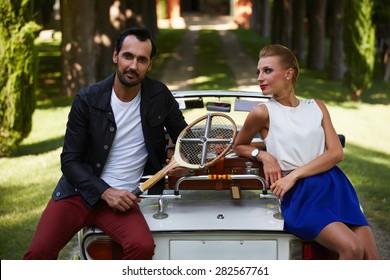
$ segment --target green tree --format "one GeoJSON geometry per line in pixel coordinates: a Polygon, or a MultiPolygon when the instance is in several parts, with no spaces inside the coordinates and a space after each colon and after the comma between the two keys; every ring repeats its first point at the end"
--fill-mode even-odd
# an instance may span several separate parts
{"type": "Polygon", "coordinates": [[[371,87],[375,60],[375,28],[372,22],[373,4],[373,0],[346,0],[344,20],[344,47],[346,58],[347,71],[345,80],[346,84],[350,91],[353,100],[359,100],[364,90],[365,90],[371,87]]]}
{"type": "Polygon", "coordinates": [[[6,155],[12,147],[16,145],[30,133],[32,124],[32,116],[35,106],[34,92],[35,86],[36,72],[34,52],[34,44],[35,34],[39,27],[37,24],[32,21],[32,6],[30,0],[10,1],[12,0],[2,0],[0,7],[0,61],[1,65],[0,70],[0,156],[6,155]]]}
{"type": "Polygon", "coordinates": [[[390,82],[390,0],[375,0],[374,3],[374,10],[373,21],[376,27],[376,36],[379,50],[378,52],[381,70],[382,77],[384,82],[390,82]]]}
{"type": "Polygon", "coordinates": [[[325,49],[326,19],[326,8],[327,0],[318,0],[316,1],[308,1],[309,24],[308,45],[308,60],[307,64],[309,69],[322,71],[325,67],[325,49]]]}

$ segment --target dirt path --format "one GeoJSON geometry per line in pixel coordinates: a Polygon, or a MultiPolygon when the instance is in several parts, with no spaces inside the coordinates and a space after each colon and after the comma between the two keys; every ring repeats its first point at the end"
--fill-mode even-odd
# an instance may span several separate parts
{"type": "Polygon", "coordinates": [[[245,53],[235,35],[235,34],[227,30],[219,30],[219,34],[222,42],[224,55],[227,59],[226,62],[234,75],[238,89],[244,91],[252,91],[259,92],[259,88],[258,83],[256,77],[256,73],[257,61],[253,60],[250,56],[245,53]]]}
{"type": "Polygon", "coordinates": [[[386,260],[390,260],[390,233],[383,230],[378,227],[373,221],[369,221],[371,227],[377,242],[378,249],[381,259],[386,260]]]}
{"type": "Polygon", "coordinates": [[[191,84],[192,72],[194,68],[193,66],[195,62],[197,48],[197,44],[199,33],[197,30],[189,30],[184,36],[181,44],[176,50],[174,57],[167,62],[163,75],[161,80],[169,87],[171,91],[180,90],[187,90],[191,89],[191,84]]]}
{"type": "Polygon", "coordinates": [[[236,27],[231,21],[229,17],[212,17],[200,18],[196,17],[189,17],[185,19],[187,27],[189,30],[185,35],[180,46],[177,48],[175,56],[168,62],[161,80],[172,90],[187,90],[191,89],[192,75],[194,62],[197,50],[197,41],[199,37],[199,30],[205,28],[217,30],[222,42],[222,51],[227,59],[226,62],[230,68],[235,78],[237,89],[245,91],[259,91],[255,75],[257,62],[247,55],[242,49],[234,33],[228,30],[236,27]]]}

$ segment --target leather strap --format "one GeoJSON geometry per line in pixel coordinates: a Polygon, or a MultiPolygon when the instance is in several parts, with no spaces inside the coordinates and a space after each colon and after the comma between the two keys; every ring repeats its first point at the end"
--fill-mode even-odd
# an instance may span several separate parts
{"type": "MultiPolygon", "coordinates": [[[[216,174],[224,174],[224,165],[225,157],[222,157],[216,164],[216,174]]],[[[215,187],[216,190],[223,190],[223,180],[216,180],[215,187]]]]}

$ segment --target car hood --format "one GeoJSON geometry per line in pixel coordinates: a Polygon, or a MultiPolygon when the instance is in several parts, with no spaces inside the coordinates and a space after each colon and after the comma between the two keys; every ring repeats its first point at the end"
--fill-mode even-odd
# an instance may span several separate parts
{"type": "Polygon", "coordinates": [[[261,198],[259,192],[251,191],[243,191],[243,196],[241,200],[231,200],[229,191],[182,191],[180,194],[181,198],[173,198],[172,196],[162,197],[162,202],[157,198],[151,198],[143,199],[140,205],[142,211],[152,232],[167,231],[212,231],[216,230],[237,231],[283,231],[283,220],[280,215],[278,198],[272,197],[261,198]]]}

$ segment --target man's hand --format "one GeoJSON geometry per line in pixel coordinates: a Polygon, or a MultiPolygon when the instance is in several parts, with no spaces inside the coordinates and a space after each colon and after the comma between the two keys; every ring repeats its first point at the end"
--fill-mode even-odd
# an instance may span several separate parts
{"type": "Polygon", "coordinates": [[[141,200],[136,196],[130,192],[126,190],[115,189],[113,188],[108,188],[101,196],[102,199],[106,201],[111,208],[118,210],[122,212],[125,212],[129,210],[136,204],[141,200]]]}

